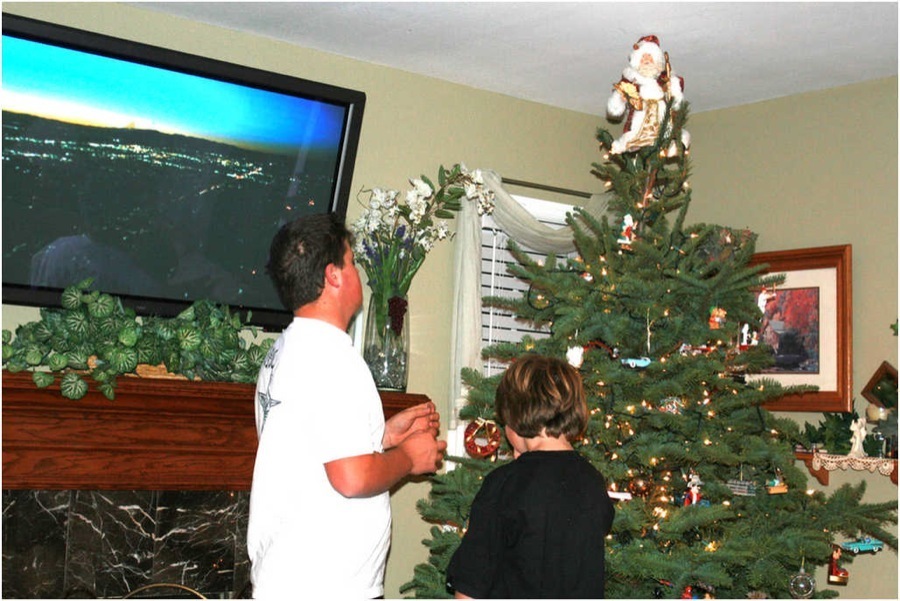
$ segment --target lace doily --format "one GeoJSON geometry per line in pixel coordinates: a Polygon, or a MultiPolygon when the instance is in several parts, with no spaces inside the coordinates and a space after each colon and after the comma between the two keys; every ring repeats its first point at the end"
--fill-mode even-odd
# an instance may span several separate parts
{"type": "Polygon", "coordinates": [[[891,474],[895,468],[895,461],[892,459],[868,457],[852,457],[845,455],[840,455],[820,453],[814,453],[812,460],[812,469],[818,470],[823,468],[828,471],[832,471],[836,469],[847,470],[848,468],[859,471],[866,470],[873,474],[877,470],[880,474],[887,476],[891,474]]]}

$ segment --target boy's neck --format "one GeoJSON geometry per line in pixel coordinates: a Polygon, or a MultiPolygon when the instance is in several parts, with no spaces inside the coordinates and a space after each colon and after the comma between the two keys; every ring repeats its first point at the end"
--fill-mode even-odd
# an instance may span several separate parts
{"type": "Polygon", "coordinates": [[[540,435],[532,438],[524,439],[526,451],[570,451],[574,449],[571,444],[564,435],[557,437],[553,437],[540,435]]]}

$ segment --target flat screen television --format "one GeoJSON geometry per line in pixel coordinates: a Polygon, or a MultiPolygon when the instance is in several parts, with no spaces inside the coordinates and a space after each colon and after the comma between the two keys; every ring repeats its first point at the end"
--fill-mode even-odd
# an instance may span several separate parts
{"type": "Polygon", "coordinates": [[[6,14],[2,17],[2,267],[4,303],[57,307],[63,288],[93,276],[93,288],[116,295],[140,315],[173,316],[202,298],[233,307],[267,330],[278,330],[290,321],[265,271],[270,241],[280,225],[304,214],[332,212],[345,217],[365,102],[365,93],[6,14]]]}

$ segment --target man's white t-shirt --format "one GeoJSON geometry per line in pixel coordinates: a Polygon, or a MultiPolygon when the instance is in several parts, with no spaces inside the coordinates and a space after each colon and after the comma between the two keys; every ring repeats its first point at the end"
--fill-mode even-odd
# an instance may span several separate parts
{"type": "Polygon", "coordinates": [[[256,391],[256,419],[259,441],[252,485],[248,531],[248,551],[252,563],[251,574],[255,598],[310,598],[323,597],[374,598],[383,594],[384,567],[390,542],[391,518],[388,492],[373,497],[347,499],[331,487],[323,465],[333,460],[383,451],[384,416],[379,396],[367,366],[346,333],[323,321],[296,317],[271,349],[260,371],[256,391]]]}

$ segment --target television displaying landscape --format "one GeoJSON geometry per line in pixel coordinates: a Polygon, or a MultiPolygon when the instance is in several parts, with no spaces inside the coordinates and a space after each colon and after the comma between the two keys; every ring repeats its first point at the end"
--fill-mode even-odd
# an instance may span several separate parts
{"type": "Polygon", "coordinates": [[[58,290],[93,276],[95,289],[134,299],[156,299],[188,302],[203,299],[250,309],[283,310],[265,271],[269,242],[283,223],[305,214],[347,210],[339,197],[338,182],[346,165],[348,105],[108,56],[9,34],[4,30],[2,60],[2,216],[4,289],[58,290]]]}

